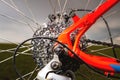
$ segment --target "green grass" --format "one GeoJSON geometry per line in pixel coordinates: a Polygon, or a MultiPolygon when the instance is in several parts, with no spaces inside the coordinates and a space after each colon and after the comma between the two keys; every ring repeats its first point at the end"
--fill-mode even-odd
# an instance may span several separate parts
{"type": "MultiPolygon", "coordinates": [[[[18,70],[19,68],[20,73],[25,74],[31,71],[35,68],[35,64],[33,58],[31,56],[25,55],[19,55],[16,60],[17,63],[16,63],[18,70]]],[[[75,72],[77,79],[78,80],[109,80],[106,78],[101,76],[90,69],[84,65],[80,65],[80,68],[75,72]],[[88,78],[85,78],[86,77],[88,78]]],[[[14,80],[19,76],[17,76],[13,67],[13,63],[12,59],[9,60],[0,64],[0,80],[14,80]]],[[[0,61],[7,58],[14,55],[12,54],[14,53],[5,52],[4,53],[0,53],[0,61]]],[[[13,44],[4,44],[6,43],[2,44],[4,43],[0,44],[0,49],[10,49],[11,47],[14,48],[17,46],[13,44]]],[[[100,52],[104,52],[106,54],[112,55],[112,51],[110,50],[105,50],[100,52]]],[[[93,46],[95,47],[91,47],[90,49],[95,49],[93,50],[98,49],[106,46],[93,46]]],[[[120,58],[120,49],[117,48],[116,50],[117,52],[117,54],[120,58]]],[[[120,80],[118,79],[111,79],[114,80],[120,80]]],[[[98,54],[96,53],[91,53],[94,54],[98,54]]],[[[120,74],[118,74],[119,75],[120,77],[120,74]]]]}
{"type": "MultiPolygon", "coordinates": [[[[16,60],[16,64],[18,69],[19,69],[20,73],[25,74],[31,71],[35,68],[35,64],[33,58],[31,56],[25,55],[19,55],[16,60]]],[[[9,60],[4,62],[0,64],[0,80],[14,80],[19,76],[17,76],[13,67],[13,59],[11,59],[9,60]]],[[[16,45],[14,44],[9,44],[3,43],[1,44],[0,45],[0,50],[4,50],[14,48],[16,48],[16,45]]],[[[13,56],[13,53],[7,52],[2,52],[4,53],[0,53],[0,61],[1,61],[9,57],[13,56]]],[[[13,49],[12,51],[14,51],[13,49]]]]}

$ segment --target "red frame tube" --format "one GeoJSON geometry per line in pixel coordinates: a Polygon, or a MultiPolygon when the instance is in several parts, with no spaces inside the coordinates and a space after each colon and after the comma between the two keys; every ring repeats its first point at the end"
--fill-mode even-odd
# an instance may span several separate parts
{"type": "MultiPolygon", "coordinates": [[[[87,14],[81,18],[79,18],[76,14],[73,18],[74,23],[66,29],[58,36],[58,40],[64,44],[65,44],[72,50],[76,53],[76,55],[86,63],[89,65],[101,70],[105,71],[106,72],[120,72],[119,67],[120,69],[120,63],[117,62],[115,58],[110,58],[106,57],[98,56],[87,54],[85,52],[81,51],[79,47],[80,41],[79,41],[80,39],[89,28],[95,23],[98,18],[99,18],[106,12],[120,1],[120,0],[107,0],[102,4],[95,10],[87,14]],[[77,28],[79,31],[80,32],[76,35],[74,45],[72,45],[72,42],[70,38],[70,34],[74,31],[76,30],[77,28]],[[114,66],[115,65],[117,65],[117,69],[116,66],[114,66]],[[110,66],[112,64],[113,66],[110,66]]],[[[74,57],[74,55],[69,52],[69,56],[74,57]]]]}

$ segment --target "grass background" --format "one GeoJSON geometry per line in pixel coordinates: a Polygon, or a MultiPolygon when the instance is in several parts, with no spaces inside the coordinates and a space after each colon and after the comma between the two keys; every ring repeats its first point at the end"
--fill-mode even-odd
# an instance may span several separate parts
{"type": "MultiPolygon", "coordinates": [[[[111,80],[109,79],[108,79],[105,77],[101,76],[90,69],[84,65],[80,65],[80,68],[75,72],[77,79],[78,80],[111,80]]],[[[18,56],[17,57],[17,61],[16,59],[17,64],[16,62],[18,68],[20,72],[20,73],[25,74],[31,71],[35,68],[35,63],[32,57],[27,55],[20,55],[18,56]]],[[[19,77],[17,76],[13,67],[12,59],[9,60],[0,64],[0,80],[14,80],[19,77]]],[[[0,50],[7,49],[15,48],[17,46],[13,44],[1,43],[0,46],[0,50]]],[[[13,56],[13,53],[7,52],[2,52],[4,53],[0,53],[0,61],[2,61],[2,60],[7,58],[13,56]]],[[[90,49],[94,49],[94,50],[96,49],[103,48],[103,46],[93,46],[95,47],[91,47],[90,49]]],[[[110,53],[113,51],[109,50],[104,50],[105,54],[113,55],[110,53]]],[[[117,47],[116,51],[119,58],[120,58],[120,51],[117,47]]],[[[120,79],[111,79],[113,80],[120,80],[120,79]]],[[[97,53],[93,53],[91,54],[95,54],[97,53]]],[[[117,75],[120,76],[120,74],[117,75]]]]}

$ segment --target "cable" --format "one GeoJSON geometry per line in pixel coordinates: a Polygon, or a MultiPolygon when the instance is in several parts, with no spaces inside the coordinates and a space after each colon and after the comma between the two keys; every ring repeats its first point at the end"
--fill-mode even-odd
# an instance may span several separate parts
{"type": "MultiPolygon", "coordinates": [[[[73,54],[74,54],[75,57],[79,59],[79,60],[84,62],[85,64],[86,65],[91,69],[96,72],[104,76],[101,72],[96,70],[92,67],[87,64],[77,56],[75,52],[74,52],[69,48],[65,45],[57,40],[53,38],[47,37],[33,37],[35,38],[30,38],[24,41],[19,45],[17,47],[13,56],[13,65],[15,70],[17,74],[20,78],[21,80],[25,80],[24,79],[19,72],[16,66],[16,56],[17,52],[22,45],[28,41],[35,39],[48,39],[54,41],[58,43],[67,49],[73,54]]],[[[116,76],[108,76],[110,77],[120,79],[120,77],[116,76]]]]}
{"type": "MultiPolygon", "coordinates": [[[[69,48],[65,45],[57,40],[53,38],[47,37],[33,37],[35,38],[30,38],[24,41],[17,47],[13,56],[13,63],[15,70],[17,74],[20,78],[21,80],[25,80],[24,79],[21,75],[17,69],[16,64],[16,56],[17,52],[21,46],[25,43],[30,40],[37,39],[48,39],[54,41],[58,43],[67,49],[77,58],[79,59],[77,60],[80,60],[84,62],[85,64],[91,68],[89,65],[88,65],[75,54],[77,53],[75,53],[69,48]]],[[[107,22],[103,16],[100,18],[102,18],[104,22],[107,27],[109,34],[111,42],[112,46],[113,45],[113,41],[111,35],[111,34],[108,23],[107,22]]],[[[72,10],[69,14],[71,17],[71,14],[75,12],[76,11],[88,11],[89,12],[93,10],[81,9],[75,9],[77,10],[72,10]]],[[[116,58],[116,54],[114,49],[113,47],[113,52],[116,58]]],[[[93,70],[96,72],[100,74],[102,74],[98,72],[100,71],[93,70]]]]}
{"type": "Polygon", "coordinates": [[[30,38],[24,41],[20,44],[18,45],[13,55],[13,65],[15,70],[17,74],[20,78],[21,80],[25,80],[24,79],[20,73],[19,72],[16,66],[16,55],[20,47],[25,43],[31,40],[38,39],[48,39],[54,41],[58,43],[67,49],[73,54],[74,54],[74,56],[78,58],[78,56],[70,49],[65,45],[57,40],[49,37],[33,37],[35,38],[30,38]]]}
{"type": "MultiPolygon", "coordinates": [[[[101,17],[105,24],[109,35],[110,40],[112,45],[114,45],[113,42],[112,36],[111,33],[110,28],[106,19],[102,16],[101,17]]],[[[93,10],[85,9],[74,9],[76,10],[71,10],[69,14],[69,16],[73,16],[76,11],[85,11],[89,12],[93,10]]],[[[117,53],[116,55],[115,47],[112,47],[112,50],[115,58],[117,58],[117,53]]]]}
{"type": "MultiPolygon", "coordinates": [[[[113,41],[110,29],[108,24],[105,18],[103,16],[102,18],[104,21],[106,25],[108,32],[111,43],[113,46],[113,41]]],[[[114,47],[112,47],[112,50],[115,58],[117,58],[117,55],[114,47]]]]}

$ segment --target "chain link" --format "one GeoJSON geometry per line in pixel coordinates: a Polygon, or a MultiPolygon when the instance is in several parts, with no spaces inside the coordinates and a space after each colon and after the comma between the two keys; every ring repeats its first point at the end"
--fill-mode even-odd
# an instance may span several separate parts
{"type": "Polygon", "coordinates": [[[93,40],[87,39],[84,40],[88,43],[93,43],[94,44],[101,45],[111,47],[120,48],[120,45],[116,44],[109,43],[100,41],[93,40]]]}

